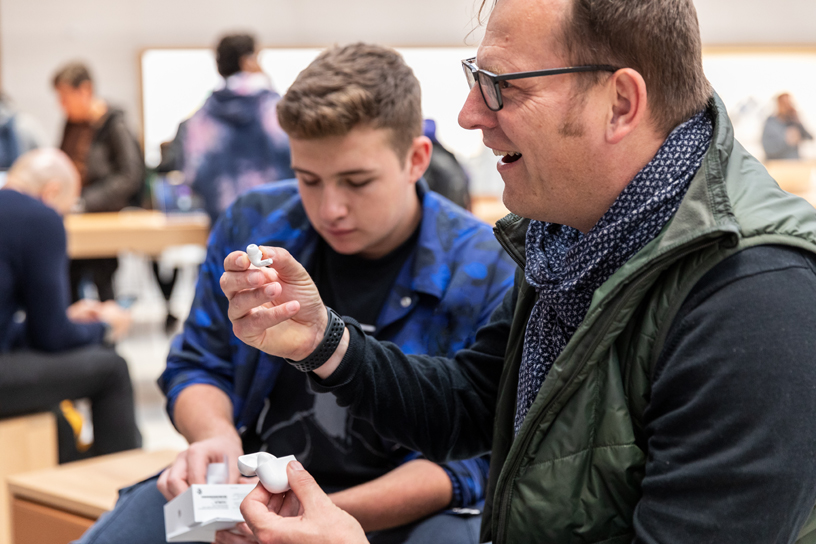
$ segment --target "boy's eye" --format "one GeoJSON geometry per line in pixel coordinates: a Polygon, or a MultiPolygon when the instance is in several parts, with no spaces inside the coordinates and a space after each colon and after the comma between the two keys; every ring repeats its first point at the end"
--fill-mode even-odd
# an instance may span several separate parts
{"type": "Polygon", "coordinates": [[[301,177],[300,180],[304,185],[309,186],[313,186],[318,184],[319,183],[319,179],[301,177]]]}
{"type": "Polygon", "coordinates": [[[370,183],[375,179],[373,178],[368,178],[370,179],[359,180],[355,180],[349,179],[345,181],[352,187],[357,188],[358,188],[362,187],[370,183]]]}

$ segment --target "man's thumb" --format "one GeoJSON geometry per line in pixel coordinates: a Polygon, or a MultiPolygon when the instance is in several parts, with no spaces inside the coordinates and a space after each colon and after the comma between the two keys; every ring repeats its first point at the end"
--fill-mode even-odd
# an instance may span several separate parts
{"type": "Polygon", "coordinates": [[[333,504],[314,479],[303,467],[298,461],[291,461],[287,466],[287,475],[290,487],[306,511],[317,508],[318,509],[327,503],[333,504]]]}

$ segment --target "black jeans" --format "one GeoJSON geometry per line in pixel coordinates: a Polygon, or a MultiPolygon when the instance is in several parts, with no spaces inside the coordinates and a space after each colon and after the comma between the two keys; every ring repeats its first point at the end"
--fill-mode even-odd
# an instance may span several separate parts
{"type": "Polygon", "coordinates": [[[70,261],[69,269],[72,303],[82,298],[80,291],[80,285],[83,279],[87,279],[96,285],[100,301],[114,300],[113,283],[113,276],[117,269],[119,260],[115,257],[112,258],[74,259],[70,261]]]}
{"type": "Polygon", "coordinates": [[[89,398],[92,404],[92,418],[94,429],[94,444],[84,455],[73,454],[73,436],[69,429],[60,426],[60,462],[137,448],[141,446],[141,436],[136,424],[133,397],[133,390],[126,362],[110,347],[92,346],[58,353],[48,353],[32,351],[20,351],[0,355],[0,417],[11,417],[55,409],[62,400],[89,398]]]}

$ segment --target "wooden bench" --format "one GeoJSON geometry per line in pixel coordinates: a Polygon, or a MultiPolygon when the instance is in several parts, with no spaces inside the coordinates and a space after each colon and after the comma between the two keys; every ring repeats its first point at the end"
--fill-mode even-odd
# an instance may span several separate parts
{"type": "Polygon", "coordinates": [[[9,494],[6,481],[9,476],[30,471],[56,466],[58,461],[56,418],[49,412],[20,417],[0,420],[0,544],[11,544],[10,515],[10,507],[9,494]]]}
{"type": "Polygon", "coordinates": [[[80,537],[94,522],[99,516],[113,508],[118,497],[118,490],[151,476],[170,464],[175,458],[178,452],[168,450],[151,452],[132,450],[9,477],[8,485],[11,495],[13,544],[66,544],[80,537]]]}

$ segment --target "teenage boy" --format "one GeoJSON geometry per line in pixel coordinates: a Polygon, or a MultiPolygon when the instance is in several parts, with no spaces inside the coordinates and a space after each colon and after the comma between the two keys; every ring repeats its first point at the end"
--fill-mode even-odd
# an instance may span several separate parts
{"type": "MultiPolygon", "coordinates": [[[[318,479],[337,505],[360,521],[372,542],[477,542],[479,516],[456,515],[452,508],[477,510],[483,498],[488,462],[483,458],[436,465],[377,434],[369,423],[353,418],[329,396],[312,392],[306,376],[282,360],[249,347],[235,337],[220,283],[225,256],[250,244],[282,247],[306,265],[327,305],[357,320],[366,333],[410,353],[449,356],[474,342],[474,332],[486,322],[512,282],[512,264],[501,252],[488,226],[430,190],[421,178],[430,161],[431,141],[422,134],[420,88],[414,74],[395,51],[372,45],[356,44],[327,50],[299,75],[277,107],[281,126],[289,134],[295,180],[258,188],[239,198],[215,225],[189,317],[182,334],[174,341],[160,385],[167,396],[169,415],[191,445],[162,475],[123,492],[114,514],[102,519],[84,538],[82,542],[160,542],[163,538],[162,505],[194,483],[204,483],[207,464],[229,458],[230,482],[239,482],[236,457],[263,449],[277,455],[294,454],[318,479]]],[[[246,526],[239,526],[243,533],[219,532],[217,542],[251,542],[246,526]]],[[[447,417],[439,412],[424,415],[428,418],[447,417]]]]}

